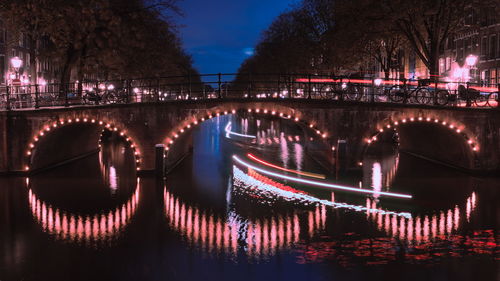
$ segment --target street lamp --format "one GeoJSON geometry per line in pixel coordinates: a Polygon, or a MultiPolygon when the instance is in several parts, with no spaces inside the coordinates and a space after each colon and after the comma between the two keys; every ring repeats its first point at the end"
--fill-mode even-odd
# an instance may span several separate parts
{"type": "Polygon", "coordinates": [[[16,56],[16,57],[11,58],[11,64],[14,69],[16,74],[16,78],[18,78],[19,70],[23,63],[23,62],[20,58],[16,56]]]}
{"type": "Polygon", "coordinates": [[[472,75],[471,75],[473,67],[474,67],[477,62],[478,57],[474,55],[470,54],[470,55],[466,57],[465,61],[466,63],[469,67],[469,77],[473,78],[472,77],[472,75]]]}

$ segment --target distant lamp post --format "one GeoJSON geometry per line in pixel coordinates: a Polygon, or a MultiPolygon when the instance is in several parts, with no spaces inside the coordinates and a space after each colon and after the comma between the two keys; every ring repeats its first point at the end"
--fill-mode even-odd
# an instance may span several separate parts
{"type": "MultiPolygon", "coordinates": [[[[469,67],[469,76],[470,78],[474,78],[472,74],[472,71],[477,62],[478,58],[477,56],[470,54],[472,55],[467,56],[465,60],[466,63],[469,67]]],[[[473,80],[475,79],[470,79],[473,80]]]]}
{"type": "Polygon", "coordinates": [[[23,62],[20,58],[16,56],[16,57],[11,58],[11,64],[14,69],[16,74],[16,78],[20,77],[19,76],[19,70],[23,63],[23,62]]]}

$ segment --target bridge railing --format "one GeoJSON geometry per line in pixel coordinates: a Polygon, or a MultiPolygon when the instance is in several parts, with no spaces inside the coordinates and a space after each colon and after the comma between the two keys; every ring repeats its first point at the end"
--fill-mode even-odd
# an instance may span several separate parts
{"type": "Polygon", "coordinates": [[[273,99],[317,99],[332,100],[343,102],[394,103],[419,104],[433,106],[462,107],[499,107],[499,84],[469,83],[454,81],[406,80],[394,79],[379,79],[302,74],[206,74],[199,76],[178,76],[102,81],[86,81],[78,83],[56,84],[14,85],[0,86],[0,110],[13,110],[52,107],[64,107],[76,105],[93,105],[127,103],[160,102],[179,100],[200,100],[234,98],[273,99]]]}

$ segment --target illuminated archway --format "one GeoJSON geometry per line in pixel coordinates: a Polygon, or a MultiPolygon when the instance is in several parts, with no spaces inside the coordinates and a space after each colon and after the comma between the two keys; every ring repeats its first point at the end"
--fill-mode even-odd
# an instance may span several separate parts
{"type": "MultiPolygon", "coordinates": [[[[311,121],[304,118],[302,113],[290,108],[284,107],[278,107],[274,109],[269,109],[265,107],[257,106],[246,107],[234,106],[229,109],[214,108],[188,118],[181,124],[169,132],[163,143],[165,147],[165,158],[168,157],[169,152],[175,143],[180,137],[207,120],[230,114],[236,114],[239,110],[251,113],[289,120],[311,131],[316,135],[330,148],[329,140],[332,140],[332,134],[320,128],[315,121],[311,121]]],[[[335,150],[334,145],[330,149],[335,150]]]]}
{"type": "MultiPolygon", "coordinates": [[[[72,125],[79,124],[83,124],[94,127],[92,129],[98,130],[114,132],[120,135],[128,144],[132,148],[135,159],[137,171],[140,171],[141,157],[140,151],[137,144],[127,131],[108,121],[89,117],[77,117],[75,118],[62,118],[46,122],[32,138],[26,149],[26,163],[24,167],[24,171],[31,171],[34,164],[35,153],[44,139],[48,137],[50,133],[62,128],[66,128],[72,125]]],[[[96,149],[100,147],[100,138],[95,140],[96,149]]],[[[60,144],[54,143],[50,145],[56,146],[60,144]]]]}
{"type": "MultiPolygon", "coordinates": [[[[376,129],[363,139],[363,147],[358,159],[358,165],[362,165],[362,158],[368,150],[370,146],[380,140],[380,135],[388,131],[400,131],[407,126],[413,124],[423,126],[432,127],[439,130],[445,130],[445,133],[448,134],[450,139],[458,140],[460,145],[468,148],[465,156],[467,164],[465,168],[470,168],[475,155],[480,149],[479,141],[472,136],[473,134],[468,130],[464,124],[453,120],[444,119],[430,115],[420,115],[418,116],[403,116],[383,121],[378,124],[376,129]]],[[[427,140],[426,138],[425,143],[431,143],[435,140],[427,140]]],[[[436,138],[436,136],[426,136],[429,138],[436,138]]],[[[425,144],[423,141],[421,144],[425,144]]]]}

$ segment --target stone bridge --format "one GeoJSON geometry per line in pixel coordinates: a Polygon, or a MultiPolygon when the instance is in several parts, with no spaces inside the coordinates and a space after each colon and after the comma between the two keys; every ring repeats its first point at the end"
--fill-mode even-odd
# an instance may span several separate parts
{"type": "Polygon", "coordinates": [[[410,153],[467,171],[494,174],[500,172],[500,111],[496,109],[445,108],[409,105],[352,103],[318,100],[275,100],[226,99],[222,100],[188,101],[92,106],[81,106],[32,110],[5,111],[0,113],[0,174],[27,174],[77,159],[98,151],[100,136],[105,129],[115,132],[128,141],[136,156],[137,170],[143,172],[154,171],[158,144],[164,144],[166,162],[171,165],[181,158],[188,151],[190,144],[190,131],[205,120],[226,114],[257,114],[286,119],[302,128],[308,139],[321,145],[313,145],[333,166],[342,150],[345,166],[350,169],[356,169],[367,148],[375,142],[383,138],[384,132],[397,129],[400,139],[400,148],[410,153]]]}

